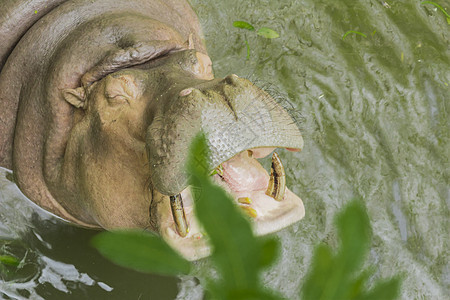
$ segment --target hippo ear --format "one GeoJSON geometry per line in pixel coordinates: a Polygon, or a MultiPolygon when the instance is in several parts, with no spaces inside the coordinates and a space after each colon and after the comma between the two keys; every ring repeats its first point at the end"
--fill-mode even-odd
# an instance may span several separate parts
{"type": "Polygon", "coordinates": [[[193,38],[193,34],[191,33],[190,32],[189,37],[187,43],[188,45],[188,49],[195,49],[195,46],[193,38]]]}
{"type": "Polygon", "coordinates": [[[85,91],[83,87],[79,87],[75,89],[65,89],[62,91],[64,99],[69,103],[78,108],[82,108],[84,109],[86,108],[86,104],[85,97],[86,99],[85,91]]]}

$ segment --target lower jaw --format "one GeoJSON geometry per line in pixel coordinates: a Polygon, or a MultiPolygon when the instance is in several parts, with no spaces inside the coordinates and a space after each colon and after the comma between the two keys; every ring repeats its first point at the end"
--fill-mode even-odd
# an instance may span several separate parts
{"type": "MultiPolygon", "coordinates": [[[[166,242],[188,260],[197,260],[210,255],[211,249],[200,225],[195,216],[190,189],[186,188],[181,194],[184,201],[184,208],[189,228],[189,231],[185,237],[181,237],[177,231],[172,215],[168,197],[157,192],[153,196],[157,206],[155,211],[158,215],[155,228],[166,242]]],[[[271,197],[267,196],[264,191],[255,191],[237,192],[233,195],[236,199],[240,197],[248,197],[254,200],[250,206],[256,211],[256,217],[252,218],[252,226],[253,230],[256,235],[263,235],[275,232],[295,223],[304,217],[305,212],[302,200],[296,195],[286,188],[286,193],[283,201],[276,201],[271,197]]]]}
{"type": "Polygon", "coordinates": [[[298,221],[304,217],[305,212],[302,200],[296,195],[286,188],[285,196],[282,201],[275,201],[272,197],[268,196],[262,191],[257,191],[246,193],[250,199],[256,199],[258,200],[253,202],[252,207],[256,210],[257,214],[252,223],[254,232],[258,235],[263,235],[278,231],[298,221]]]}

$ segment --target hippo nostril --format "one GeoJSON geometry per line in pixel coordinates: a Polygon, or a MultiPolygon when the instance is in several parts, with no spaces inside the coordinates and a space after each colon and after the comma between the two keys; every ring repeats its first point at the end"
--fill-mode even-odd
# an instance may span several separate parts
{"type": "Polygon", "coordinates": [[[182,90],[179,94],[180,97],[185,96],[186,96],[192,93],[192,89],[191,88],[187,88],[187,89],[182,90]]]}
{"type": "Polygon", "coordinates": [[[230,74],[232,75],[228,75],[224,80],[225,82],[229,84],[234,84],[232,85],[236,84],[239,78],[236,74],[230,74]]]}

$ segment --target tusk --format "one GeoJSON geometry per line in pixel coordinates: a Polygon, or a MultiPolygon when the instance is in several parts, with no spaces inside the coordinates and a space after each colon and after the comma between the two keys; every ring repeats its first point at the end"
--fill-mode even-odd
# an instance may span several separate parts
{"type": "Polygon", "coordinates": [[[270,196],[276,200],[279,201],[283,200],[285,194],[286,184],[286,180],[284,168],[281,162],[280,158],[275,151],[272,156],[272,161],[271,172],[268,187],[266,191],[266,195],[270,196]]]}
{"type": "Polygon", "coordinates": [[[181,237],[185,237],[188,233],[189,232],[189,228],[187,223],[184,209],[181,194],[178,194],[174,196],[170,196],[170,204],[172,212],[174,222],[176,226],[176,229],[178,233],[181,237]]]}
{"type": "Polygon", "coordinates": [[[248,197],[241,197],[239,198],[238,199],[238,203],[242,204],[246,204],[248,205],[252,204],[252,200],[248,197]]]}
{"type": "Polygon", "coordinates": [[[256,218],[257,217],[257,213],[256,210],[249,206],[243,205],[239,205],[239,206],[246,214],[252,218],[256,218]]]}
{"type": "Polygon", "coordinates": [[[238,198],[238,205],[246,214],[252,218],[256,218],[257,217],[257,213],[256,210],[251,207],[252,201],[249,197],[242,197],[238,198]]]}

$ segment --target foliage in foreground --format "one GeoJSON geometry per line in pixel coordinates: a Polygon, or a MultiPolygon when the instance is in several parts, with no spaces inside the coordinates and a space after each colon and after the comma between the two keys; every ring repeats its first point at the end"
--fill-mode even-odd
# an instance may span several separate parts
{"type": "Polygon", "coordinates": [[[376,282],[371,290],[366,289],[365,284],[371,274],[370,270],[360,271],[365,257],[370,247],[371,233],[369,218],[361,202],[353,200],[338,215],[336,219],[338,234],[341,244],[335,255],[332,250],[328,245],[322,244],[316,248],[312,261],[311,267],[305,279],[301,293],[304,300],[337,299],[356,299],[360,300],[393,299],[397,298],[400,284],[399,279],[393,279],[386,281],[380,281],[376,282]]]}
{"type": "MultiPolygon", "coordinates": [[[[188,168],[191,175],[190,184],[196,187],[202,193],[194,193],[196,214],[204,228],[214,250],[211,256],[219,275],[219,280],[208,280],[205,287],[211,299],[283,299],[276,292],[263,288],[261,280],[261,271],[275,262],[280,244],[273,238],[263,238],[254,236],[250,224],[223,189],[212,183],[204,164],[207,158],[207,146],[204,138],[200,136],[193,142],[188,168]]],[[[362,205],[356,201],[352,201],[337,218],[337,225],[341,245],[335,256],[327,245],[318,246],[313,257],[312,264],[302,288],[301,295],[302,299],[383,299],[388,300],[397,298],[400,280],[396,279],[375,283],[371,290],[367,290],[365,284],[371,272],[364,271],[360,274],[354,274],[359,270],[370,245],[370,226],[368,217],[362,205]]],[[[161,239],[149,233],[133,231],[104,232],[94,237],[93,244],[105,257],[120,265],[144,272],[171,275],[188,274],[191,264],[173,250],[161,239]]]]}

